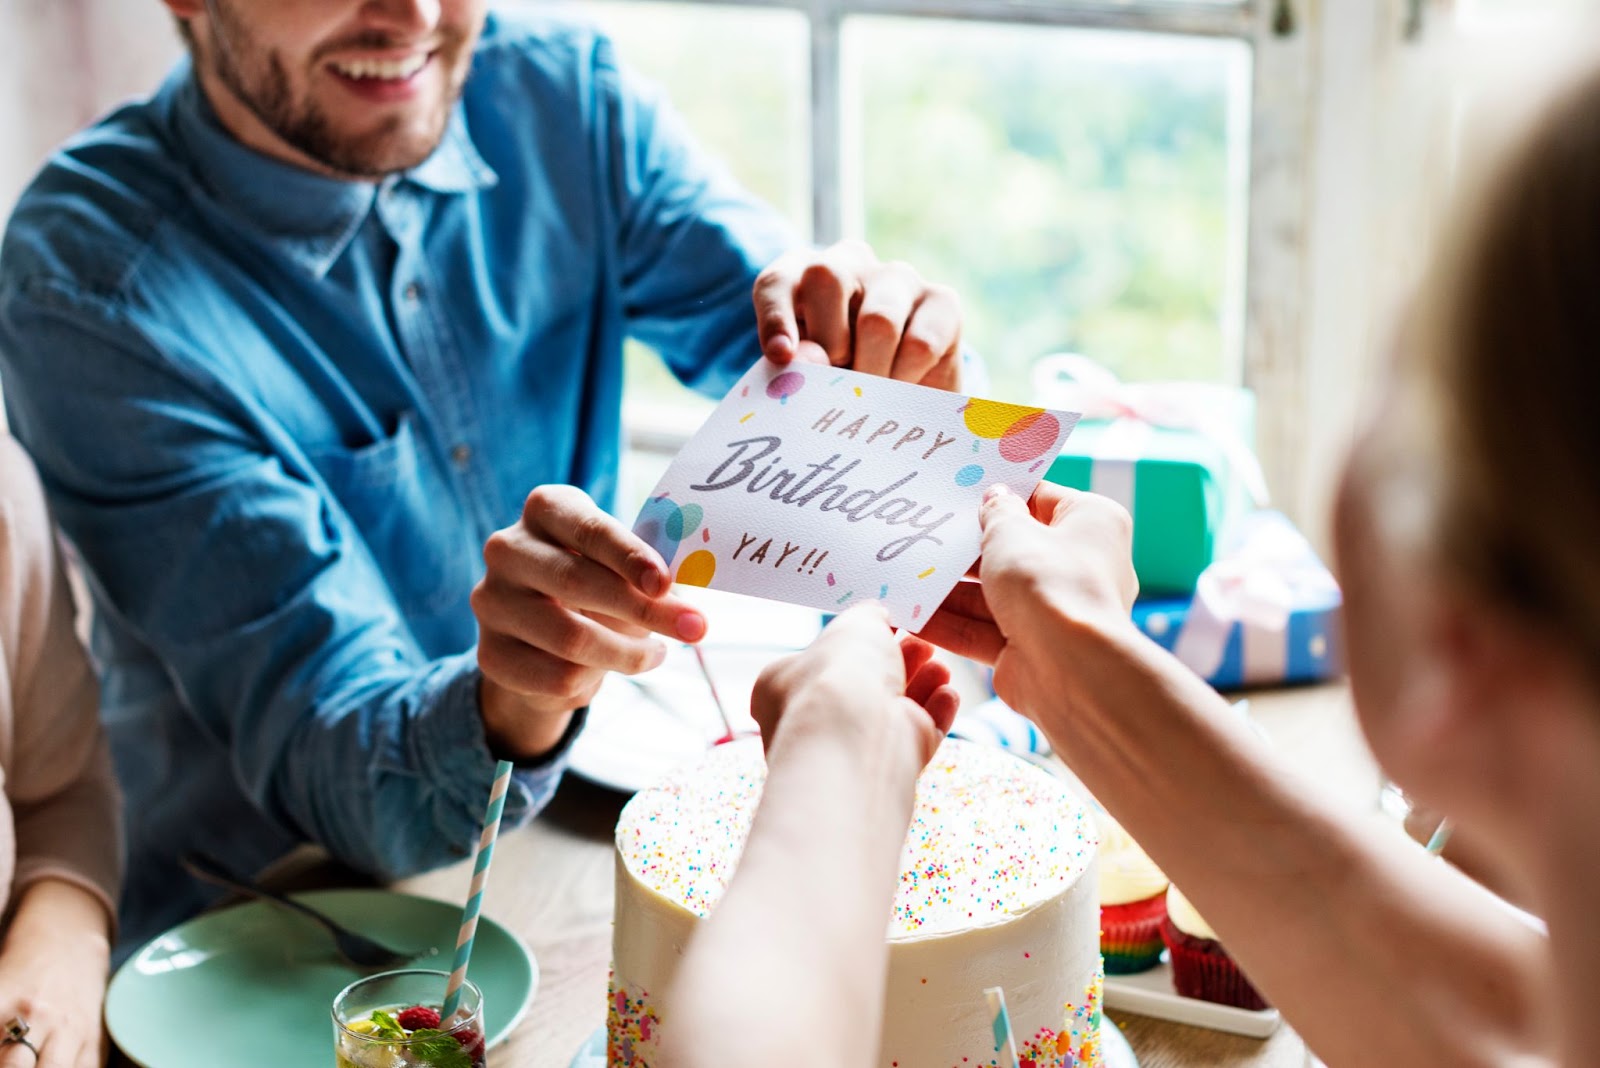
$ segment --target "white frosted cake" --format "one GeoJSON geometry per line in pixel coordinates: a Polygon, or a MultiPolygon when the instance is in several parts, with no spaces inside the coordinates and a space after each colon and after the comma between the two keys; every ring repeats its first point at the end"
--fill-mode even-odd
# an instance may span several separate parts
{"type": "MultiPolygon", "coordinates": [[[[878,1062],[885,1068],[982,1068],[999,1064],[984,988],[1002,986],[1023,1068],[1100,1068],[1101,979],[1095,826],[1087,810],[1051,775],[999,750],[953,740],[946,741],[919,780],[914,815],[903,850],[900,882],[887,933],[890,950],[884,1031],[878,1062]]],[[[716,906],[737,864],[765,778],[765,763],[758,739],[717,747],[700,763],[677,772],[633,798],[621,814],[616,837],[616,916],[608,1023],[608,1068],[648,1068],[655,1063],[659,1028],[665,1025],[658,997],[672,980],[694,927],[716,906]]]]}

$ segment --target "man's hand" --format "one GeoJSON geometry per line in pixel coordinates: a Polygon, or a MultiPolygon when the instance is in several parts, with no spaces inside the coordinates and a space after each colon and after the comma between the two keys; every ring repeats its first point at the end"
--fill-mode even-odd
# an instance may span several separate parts
{"type": "Polygon", "coordinates": [[[705,635],[704,617],[686,602],[670,594],[671,576],[659,555],[576,487],[548,484],[530,492],[520,522],[493,534],[483,549],[488,572],[472,593],[472,606],[479,623],[479,661],[483,676],[480,700],[489,742],[496,753],[511,759],[530,759],[547,751],[559,740],[572,711],[589,703],[608,671],[636,674],[659,665],[666,649],[650,632],[693,643],[705,635]]]}
{"type": "MultiPolygon", "coordinates": [[[[110,952],[108,936],[109,918],[101,902],[75,884],[48,878],[31,884],[24,892],[0,953],[0,1023],[18,1015],[29,1024],[28,1041],[38,1049],[37,1068],[99,1068],[105,1062],[106,1046],[101,1020],[101,1007],[106,988],[110,952]]],[[[0,1045],[0,1068],[35,1068],[35,1058],[22,1044],[0,1045]]]]}
{"type": "Polygon", "coordinates": [[[881,263],[866,244],[846,240],[821,251],[797,250],[780,257],[758,276],[753,293],[763,354],[779,364],[797,360],[846,367],[869,374],[950,390],[960,389],[959,345],[963,318],[959,300],[950,287],[928,283],[911,266],[899,262],[881,263]]]}
{"type": "Polygon", "coordinates": [[[932,660],[933,647],[908,634],[897,641],[880,606],[863,604],[838,616],[807,650],[774,663],[761,673],[752,695],[752,712],[761,728],[764,745],[771,751],[776,738],[831,737],[844,741],[854,751],[873,757],[882,753],[885,734],[890,748],[916,752],[918,769],[930,759],[952,723],[959,704],[947,667],[932,660]]]}
{"type": "Polygon", "coordinates": [[[1012,707],[1034,717],[1060,699],[1051,681],[1063,665],[1061,635],[1070,627],[1131,627],[1128,611],[1139,589],[1131,558],[1132,521],[1124,508],[1107,498],[1043,482],[1028,503],[999,485],[990,490],[979,513],[983,529],[977,582],[960,582],[921,632],[925,638],[954,652],[994,666],[995,692],[1012,707]]]}

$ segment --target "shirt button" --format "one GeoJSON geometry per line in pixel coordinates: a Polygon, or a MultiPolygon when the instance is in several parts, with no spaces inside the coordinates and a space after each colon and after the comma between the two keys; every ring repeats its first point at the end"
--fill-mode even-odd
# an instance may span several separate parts
{"type": "Polygon", "coordinates": [[[409,302],[414,303],[420,299],[422,290],[420,284],[416,282],[411,282],[404,287],[403,294],[405,300],[409,302]]]}
{"type": "Polygon", "coordinates": [[[452,447],[450,454],[452,461],[459,467],[464,467],[472,457],[472,448],[463,442],[452,447]]]}

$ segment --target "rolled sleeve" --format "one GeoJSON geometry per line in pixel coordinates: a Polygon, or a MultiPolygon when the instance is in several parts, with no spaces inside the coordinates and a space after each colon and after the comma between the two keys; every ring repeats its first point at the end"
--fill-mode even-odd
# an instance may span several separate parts
{"type": "MultiPolygon", "coordinates": [[[[475,839],[498,762],[489,750],[478,705],[478,692],[482,677],[471,654],[445,660],[436,674],[430,692],[419,701],[422,710],[413,728],[420,759],[428,762],[427,779],[450,786],[443,788],[449,799],[435,819],[443,825],[470,817],[448,836],[465,844],[475,839]]],[[[502,816],[502,825],[508,829],[520,826],[545,807],[553,796],[566,769],[568,754],[584,723],[587,709],[578,709],[555,748],[535,759],[515,765],[502,816]]]]}
{"type": "MultiPolygon", "coordinates": [[[[190,848],[205,847],[247,871],[263,859],[233,818],[244,799],[286,838],[317,842],[354,867],[391,879],[451,861],[471,848],[495,766],[483,736],[474,650],[435,659],[424,654],[356,525],[296,446],[238,392],[212,385],[174,340],[95,301],[58,295],[50,304],[8,301],[0,315],[0,339],[8,356],[8,401],[18,432],[35,450],[61,519],[89,566],[124,645],[152,653],[173,690],[168,702],[114,735],[120,769],[130,771],[130,812],[138,812],[135,845],[161,854],[163,870],[190,848]],[[95,435],[51,433],[66,420],[91,420],[95,435]]],[[[563,762],[521,774],[505,815],[514,824],[536,811],[554,791],[563,762]]]]}

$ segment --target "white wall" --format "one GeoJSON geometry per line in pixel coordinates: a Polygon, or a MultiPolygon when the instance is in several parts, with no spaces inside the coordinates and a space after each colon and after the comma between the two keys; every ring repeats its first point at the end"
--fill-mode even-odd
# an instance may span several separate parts
{"type": "Polygon", "coordinates": [[[151,92],[182,48],[160,0],[0,0],[0,214],[7,213],[15,198],[54,147],[118,103],[151,92]]]}

